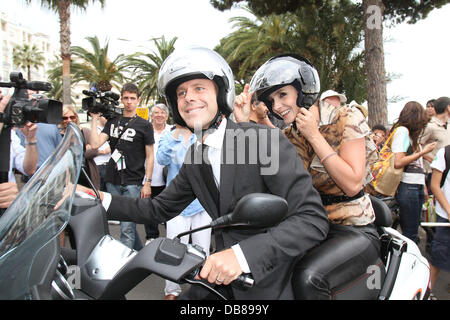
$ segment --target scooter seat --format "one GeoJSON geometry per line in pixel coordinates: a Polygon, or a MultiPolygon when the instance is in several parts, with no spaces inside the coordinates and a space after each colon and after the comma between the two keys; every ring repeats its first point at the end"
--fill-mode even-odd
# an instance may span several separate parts
{"type": "Polygon", "coordinates": [[[327,239],[323,243],[309,251],[294,267],[292,281],[294,295],[295,299],[306,300],[320,300],[324,299],[341,300],[372,300],[377,299],[385,276],[384,264],[380,258],[379,252],[367,236],[351,228],[346,229],[346,226],[332,226],[338,229],[344,229],[345,232],[335,233],[329,233],[327,239]]]}
{"type": "Polygon", "coordinates": [[[392,219],[392,215],[390,210],[386,203],[380,199],[370,195],[371,202],[375,212],[375,225],[379,227],[391,227],[393,221],[392,219]]]}

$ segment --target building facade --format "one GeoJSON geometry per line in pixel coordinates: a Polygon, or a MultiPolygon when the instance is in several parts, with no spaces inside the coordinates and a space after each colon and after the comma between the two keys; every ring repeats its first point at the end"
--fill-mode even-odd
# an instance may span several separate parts
{"type": "Polygon", "coordinates": [[[13,71],[21,71],[25,79],[27,76],[27,71],[15,66],[13,62],[13,50],[15,46],[23,46],[25,43],[31,46],[35,45],[42,54],[44,58],[43,62],[44,66],[38,69],[32,68],[31,71],[31,79],[26,80],[30,80],[47,81],[47,71],[49,62],[55,59],[59,54],[57,50],[50,40],[49,36],[39,32],[36,32],[27,27],[23,26],[9,18],[3,11],[0,15],[0,75],[1,81],[5,82],[9,81],[9,74],[13,71]]]}

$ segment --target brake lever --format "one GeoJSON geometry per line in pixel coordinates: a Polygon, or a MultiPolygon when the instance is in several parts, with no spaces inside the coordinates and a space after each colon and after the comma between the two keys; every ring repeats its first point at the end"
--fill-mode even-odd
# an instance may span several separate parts
{"type": "MultiPolygon", "coordinates": [[[[226,298],[211,286],[207,280],[201,279],[196,279],[197,275],[200,273],[201,267],[199,267],[189,274],[184,279],[187,283],[192,284],[200,285],[218,296],[223,300],[227,300],[226,298]]],[[[238,278],[231,282],[230,285],[234,288],[242,290],[246,290],[254,286],[254,280],[250,274],[244,273],[240,275],[239,274],[238,278]]]]}
{"type": "Polygon", "coordinates": [[[206,283],[208,282],[204,280],[202,280],[192,279],[188,277],[184,278],[184,280],[190,284],[199,285],[205,288],[211,292],[216,295],[223,300],[228,300],[228,299],[212,287],[206,283]]]}

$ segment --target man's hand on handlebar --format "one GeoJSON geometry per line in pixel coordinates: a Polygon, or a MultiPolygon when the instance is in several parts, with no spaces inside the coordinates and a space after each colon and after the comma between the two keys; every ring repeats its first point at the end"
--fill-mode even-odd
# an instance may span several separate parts
{"type": "Polygon", "coordinates": [[[242,270],[236,257],[234,253],[233,249],[230,248],[211,255],[207,258],[203,267],[200,273],[200,278],[205,279],[209,282],[212,283],[227,285],[236,279],[242,274],[242,270]]]}

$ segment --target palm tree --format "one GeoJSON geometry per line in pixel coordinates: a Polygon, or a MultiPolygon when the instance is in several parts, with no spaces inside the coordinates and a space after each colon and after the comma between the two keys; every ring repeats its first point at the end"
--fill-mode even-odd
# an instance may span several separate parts
{"type": "MultiPolygon", "coordinates": [[[[71,105],[71,94],[70,61],[71,55],[70,48],[71,44],[70,39],[70,13],[71,5],[85,11],[90,2],[99,2],[103,8],[105,0],[41,0],[41,5],[58,13],[60,22],[60,36],[62,65],[63,95],[63,103],[66,105],[71,105]]],[[[25,0],[29,4],[34,0],[25,0]]]]}
{"type": "MultiPolygon", "coordinates": [[[[225,56],[226,60],[237,68],[237,79],[244,79],[244,83],[248,81],[255,70],[265,61],[270,57],[274,55],[286,52],[293,52],[292,41],[292,27],[294,23],[294,16],[290,14],[272,15],[265,17],[261,17],[255,16],[254,20],[244,17],[234,17],[229,20],[234,23],[233,27],[238,29],[220,41],[222,42],[216,49],[225,56]]],[[[244,8],[249,12],[254,14],[249,8],[244,8]]]]}
{"type": "Polygon", "coordinates": [[[123,73],[126,66],[125,63],[126,56],[122,54],[111,60],[108,57],[109,41],[107,40],[102,48],[97,37],[97,36],[84,38],[91,44],[92,50],[90,51],[82,47],[74,46],[71,48],[73,59],[71,66],[73,76],[73,80],[75,83],[84,81],[97,83],[100,91],[109,91],[113,87],[119,89],[124,79],[123,73]]]}
{"type": "Polygon", "coordinates": [[[160,38],[155,38],[152,40],[157,49],[157,52],[153,51],[150,53],[146,53],[138,52],[127,57],[127,61],[126,66],[132,70],[134,80],[137,84],[141,92],[142,103],[147,103],[151,100],[157,100],[158,96],[157,85],[159,69],[164,61],[175,49],[174,45],[177,40],[177,36],[168,41],[167,42],[164,36],[160,38]]]}
{"type": "MultiPolygon", "coordinates": [[[[63,96],[62,73],[62,61],[59,56],[55,56],[53,60],[49,62],[49,68],[47,71],[47,75],[49,80],[52,85],[52,90],[46,93],[46,96],[51,99],[62,101],[63,96]]],[[[75,101],[71,95],[71,104],[74,105],[75,101]]],[[[77,83],[75,82],[71,81],[71,86],[77,83]]]]}
{"type": "Polygon", "coordinates": [[[307,48],[306,52],[302,50],[304,55],[314,63],[321,77],[321,86],[322,90],[332,89],[344,93],[350,98],[359,101],[363,101],[366,91],[364,65],[364,53],[362,47],[362,36],[363,22],[360,18],[360,14],[349,0],[342,0],[337,4],[325,4],[318,10],[314,7],[305,7],[298,9],[295,15],[297,20],[298,32],[294,46],[298,48],[307,48]]]}
{"type": "Polygon", "coordinates": [[[220,45],[215,49],[226,58],[240,84],[248,82],[256,69],[269,58],[282,53],[291,53],[300,55],[309,59],[317,67],[321,80],[321,86],[322,90],[333,89],[345,93],[351,99],[361,101],[365,95],[365,76],[362,49],[358,51],[358,47],[362,41],[362,22],[353,7],[349,6],[349,0],[341,0],[338,6],[325,4],[318,9],[317,7],[307,7],[299,9],[293,13],[273,14],[262,17],[257,15],[250,9],[245,9],[255,16],[251,19],[246,17],[237,17],[230,19],[237,30],[221,40],[220,45]]]}
{"type": "Polygon", "coordinates": [[[27,70],[27,80],[31,80],[31,68],[37,69],[40,67],[44,66],[44,61],[45,59],[42,53],[35,45],[31,46],[27,44],[22,45],[24,46],[15,46],[13,50],[13,63],[18,67],[23,68],[27,70]]]}

